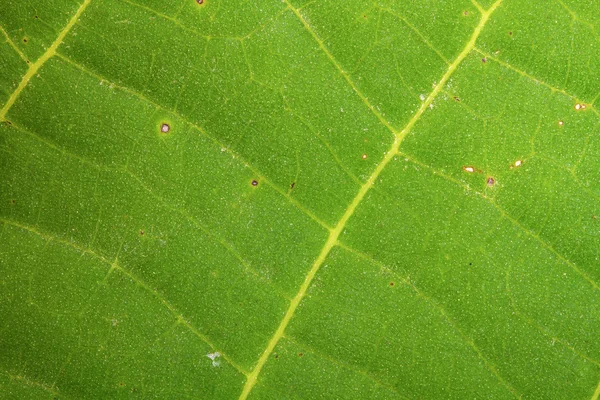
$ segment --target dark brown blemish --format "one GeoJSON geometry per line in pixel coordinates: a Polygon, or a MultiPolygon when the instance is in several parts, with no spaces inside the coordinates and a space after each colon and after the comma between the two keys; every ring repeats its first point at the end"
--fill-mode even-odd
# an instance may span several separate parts
{"type": "Polygon", "coordinates": [[[278,354],[274,354],[274,358],[277,359],[279,358],[279,355],[278,354]]]}
{"type": "Polygon", "coordinates": [[[509,31],[509,36],[512,36],[513,34],[513,32],[511,31],[509,31]]]}
{"type": "Polygon", "coordinates": [[[292,182],[290,186],[290,189],[294,189],[296,183],[294,182],[292,182]]]}
{"type": "Polygon", "coordinates": [[[301,357],[305,354],[301,352],[297,354],[299,355],[297,356],[301,357]]]}
{"type": "Polygon", "coordinates": [[[145,235],[145,231],[144,230],[140,230],[139,233],[141,236],[145,235]]]}
{"type": "Polygon", "coordinates": [[[34,16],[35,19],[39,19],[39,16],[37,15],[34,16]]]}
{"type": "Polygon", "coordinates": [[[12,199],[11,201],[11,205],[12,203],[13,205],[17,203],[16,202],[15,199],[12,199]]]}
{"type": "Polygon", "coordinates": [[[485,57],[484,57],[481,59],[482,63],[486,63],[487,62],[487,58],[485,57]]]}
{"type": "Polygon", "coordinates": [[[494,178],[492,177],[488,177],[487,180],[487,184],[489,187],[493,187],[494,186],[496,182],[494,178]]]}
{"type": "Polygon", "coordinates": [[[196,0],[196,2],[198,5],[202,5],[204,2],[204,0],[196,0]]]}
{"type": "Polygon", "coordinates": [[[23,38],[23,42],[26,43],[28,42],[28,39],[27,38],[23,38]]]}
{"type": "Polygon", "coordinates": [[[256,180],[252,180],[251,184],[253,185],[251,186],[256,186],[254,187],[258,186],[258,183],[260,183],[256,180]]]}
{"type": "Polygon", "coordinates": [[[472,262],[470,262],[469,265],[472,266],[472,262]]]}
{"type": "Polygon", "coordinates": [[[126,385],[122,382],[120,382],[119,385],[120,387],[124,387],[126,385]]]}
{"type": "Polygon", "coordinates": [[[454,96],[453,99],[458,102],[460,102],[461,101],[459,97],[458,96],[454,96]]]}
{"type": "Polygon", "coordinates": [[[171,129],[169,124],[165,123],[162,123],[161,128],[161,132],[164,133],[168,133],[170,130],[171,129]]]}
{"type": "Polygon", "coordinates": [[[395,285],[395,282],[391,281],[390,283],[389,281],[389,286],[392,287],[396,286],[395,285]]]}

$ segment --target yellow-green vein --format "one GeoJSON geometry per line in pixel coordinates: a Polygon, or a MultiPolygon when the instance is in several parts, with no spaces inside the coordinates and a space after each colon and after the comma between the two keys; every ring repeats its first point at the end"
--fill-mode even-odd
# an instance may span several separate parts
{"type": "Polygon", "coordinates": [[[434,89],[429,95],[418,110],[402,130],[398,132],[370,104],[367,99],[356,87],[348,75],[343,71],[341,67],[325,47],[320,39],[313,31],[297,9],[290,7],[316,40],[320,47],[352,87],[365,103],[378,117],[383,124],[395,133],[395,138],[390,148],[368,179],[361,187],[334,228],[330,230],[328,239],[307,274],[297,293],[290,303],[278,327],[269,341],[263,353],[249,375],[239,398],[241,400],[246,400],[257,381],[258,376],[281,338],[316,274],[332,249],[336,245],[338,238],[359,205],[367,193],[374,184],[386,166],[397,154],[402,142],[423,114],[441,91],[443,87],[450,77],[475,46],[476,41],[491,15],[500,4],[502,0],[497,0],[489,10],[482,12],[481,19],[464,48],[447,70],[434,89]]]}

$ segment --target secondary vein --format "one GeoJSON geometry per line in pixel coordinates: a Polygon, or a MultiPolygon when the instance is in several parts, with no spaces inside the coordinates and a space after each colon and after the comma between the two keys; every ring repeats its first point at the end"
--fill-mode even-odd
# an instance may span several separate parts
{"type": "MultiPolygon", "coordinates": [[[[469,40],[457,58],[452,62],[443,76],[415,114],[401,131],[395,131],[387,121],[378,115],[381,122],[396,134],[394,141],[382,160],[377,166],[366,182],[362,186],[334,228],[330,230],[329,236],[324,246],[306,276],[297,293],[292,300],[284,316],[275,332],[269,341],[266,348],[248,377],[239,399],[246,400],[255,385],[261,371],[280,340],[284,335],[285,331],[297,308],[304,297],[312,281],[332,249],[336,244],[340,235],[357,208],[390,161],[398,154],[400,146],[404,138],[409,134],[416,123],[442,90],[445,84],[461,63],[473,49],[480,34],[495,9],[501,4],[502,0],[498,0],[486,11],[482,10],[480,22],[474,30],[469,40]]],[[[361,94],[347,75],[343,71],[329,52],[304,19],[298,10],[289,5],[318,43],[320,47],[335,65],[353,88],[370,107],[368,100],[361,94]]],[[[376,110],[371,106],[370,108],[375,112],[376,110]]]]}
{"type": "Polygon", "coordinates": [[[74,16],[70,19],[66,26],[62,29],[57,38],[41,57],[37,61],[30,65],[28,70],[15,90],[11,95],[5,105],[0,111],[0,121],[5,121],[7,112],[8,112],[20,94],[27,85],[32,77],[33,77],[44,64],[49,59],[56,54],[57,49],[63,41],[66,36],[76,23],[91,1],[92,0],[85,0],[78,9],[74,16]]]}

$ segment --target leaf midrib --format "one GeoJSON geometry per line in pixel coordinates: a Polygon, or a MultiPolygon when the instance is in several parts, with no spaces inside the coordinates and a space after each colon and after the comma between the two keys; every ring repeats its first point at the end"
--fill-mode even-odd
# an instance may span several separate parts
{"type": "MultiPolygon", "coordinates": [[[[278,327],[268,343],[263,353],[252,370],[240,395],[239,400],[246,400],[256,383],[261,371],[280,340],[284,335],[286,329],[295,312],[319,269],[337,242],[348,221],[390,161],[398,154],[401,143],[437,96],[451,76],[462,62],[473,49],[478,38],[490,17],[497,7],[501,4],[502,0],[498,0],[486,11],[479,7],[481,18],[479,23],[474,30],[469,40],[457,57],[449,66],[447,70],[417,111],[401,131],[393,127],[371,104],[341,67],[341,66],[324,45],[322,41],[304,18],[298,9],[294,8],[289,1],[285,0],[289,7],[300,20],[305,28],[311,34],[322,50],[344,78],[365,104],[384,126],[394,134],[394,140],[390,148],[349,205],[335,227],[331,229],[328,238],[296,294],[292,300],[278,327]]],[[[487,368],[517,397],[519,397],[514,388],[499,376],[497,372],[486,363],[487,368]]]]}

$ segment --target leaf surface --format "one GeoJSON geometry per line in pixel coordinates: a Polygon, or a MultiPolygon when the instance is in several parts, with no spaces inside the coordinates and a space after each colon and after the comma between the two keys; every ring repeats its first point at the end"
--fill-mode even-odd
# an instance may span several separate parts
{"type": "Polygon", "coordinates": [[[600,12],[593,2],[492,0],[339,2],[334,0],[234,1],[55,0],[36,3],[9,1],[0,10],[0,390],[3,398],[385,399],[464,398],[598,399],[600,395],[600,198],[599,115],[594,103],[600,93],[600,12]]]}

